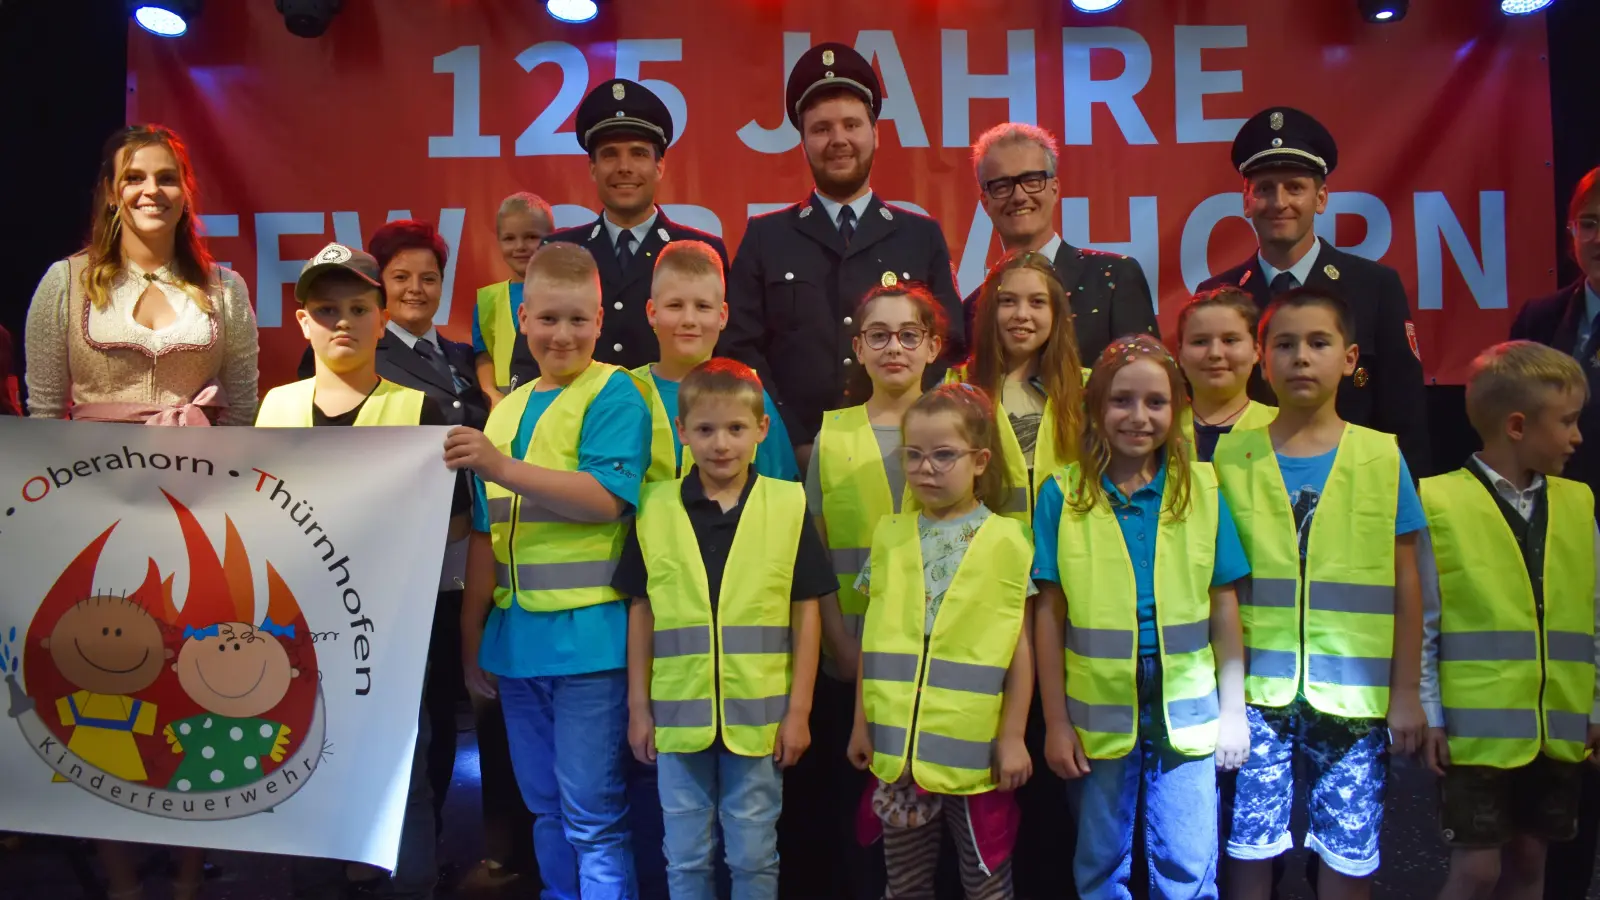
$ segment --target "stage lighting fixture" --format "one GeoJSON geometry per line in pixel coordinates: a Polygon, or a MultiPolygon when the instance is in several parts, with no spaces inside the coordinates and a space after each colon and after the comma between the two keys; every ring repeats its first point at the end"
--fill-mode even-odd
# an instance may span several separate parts
{"type": "Polygon", "coordinates": [[[598,15],[598,6],[596,0],[546,0],[545,6],[548,13],[557,20],[569,23],[582,23],[592,21],[598,15]]]}
{"type": "Polygon", "coordinates": [[[1363,16],[1367,21],[1375,23],[1389,23],[1396,22],[1404,18],[1409,10],[1410,0],[1358,0],[1358,5],[1363,16]]]}
{"type": "Polygon", "coordinates": [[[1071,0],[1071,6],[1081,12],[1092,13],[1105,12],[1119,5],[1123,0],[1071,0]]]}
{"type": "Polygon", "coordinates": [[[287,29],[294,35],[305,38],[316,38],[325,33],[332,20],[341,11],[343,0],[276,0],[276,8],[283,15],[287,29]]]}
{"type": "Polygon", "coordinates": [[[1508,15],[1526,15],[1540,11],[1552,5],[1555,0],[1500,0],[1501,11],[1508,15]]]}
{"type": "Polygon", "coordinates": [[[199,14],[200,0],[139,0],[126,4],[136,23],[147,32],[163,37],[178,37],[187,32],[190,21],[199,14]]]}

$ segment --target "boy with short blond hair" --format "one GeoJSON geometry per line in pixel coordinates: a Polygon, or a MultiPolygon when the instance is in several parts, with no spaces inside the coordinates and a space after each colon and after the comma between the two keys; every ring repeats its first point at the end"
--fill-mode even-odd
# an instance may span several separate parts
{"type": "Polygon", "coordinates": [[[1467,414],[1484,445],[1461,469],[1422,481],[1421,497],[1430,528],[1418,551],[1425,609],[1421,699],[1430,725],[1425,756],[1440,779],[1440,825],[1453,857],[1441,900],[1540,898],[1544,890],[1544,863],[1549,842],[1571,840],[1577,833],[1582,763],[1600,744],[1600,708],[1596,704],[1597,627],[1596,560],[1600,553],[1592,491],[1582,483],[1556,477],[1581,441],[1577,422],[1589,394],[1581,366],[1566,354],[1533,342],[1511,341],[1488,349],[1475,360],[1466,393],[1467,414]]]}
{"type": "MultiPolygon", "coordinates": [[[[673,423],[678,415],[680,383],[690,370],[710,359],[728,319],[722,259],[711,246],[701,241],[684,240],[667,243],[657,258],[646,313],[660,346],[660,361],[634,370],[647,397],[652,413],[652,456],[647,481],[669,480],[684,474],[693,463],[692,451],[687,455],[673,423]]],[[[755,464],[758,474],[782,480],[798,480],[799,473],[789,436],[770,396],[764,389],[759,392],[771,427],[756,451],[755,464]]]]}

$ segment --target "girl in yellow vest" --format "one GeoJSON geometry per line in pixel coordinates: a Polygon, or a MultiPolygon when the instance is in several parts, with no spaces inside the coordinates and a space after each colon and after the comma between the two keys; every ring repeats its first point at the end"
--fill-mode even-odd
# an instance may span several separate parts
{"type": "Polygon", "coordinates": [[[1175,360],[1155,338],[1141,335],[1110,344],[1096,364],[1087,387],[1087,422],[1079,459],[1046,482],[1036,511],[1033,577],[1038,583],[1036,647],[1047,732],[1044,759],[1059,776],[1072,781],[1079,826],[1073,869],[1079,897],[1090,900],[1130,897],[1135,836],[1144,836],[1150,897],[1217,898],[1217,769],[1237,769],[1249,753],[1237,584],[1251,569],[1210,465],[1189,460],[1189,446],[1174,426],[1185,404],[1183,377],[1175,360]]]}
{"type": "Polygon", "coordinates": [[[476,356],[477,381],[492,407],[519,384],[531,383],[540,372],[517,325],[523,300],[524,282],[528,263],[544,237],[554,229],[552,208],[542,198],[527,192],[519,192],[504,198],[497,212],[495,227],[502,258],[511,274],[508,280],[480,288],[477,293],[472,326],[472,343],[476,356]]]}
{"type": "Polygon", "coordinates": [[[1051,260],[1036,252],[1016,251],[1004,255],[992,269],[978,292],[973,322],[972,354],[959,376],[996,398],[1001,454],[995,464],[1002,465],[1016,490],[999,511],[1027,523],[1040,486],[1061,466],[1074,460],[1082,429],[1082,388],[1084,376],[1074,331],[1069,295],[1058,280],[1051,260]]]}
{"type": "Polygon", "coordinates": [[[1179,418],[1183,435],[1190,443],[1194,459],[1210,463],[1218,438],[1234,429],[1262,428],[1276,416],[1276,408],[1251,400],[1247,393],[1249,380],[1260,359],[1256,334],[1259,312],[1251,295],[1239,288],[1226,286],[1195,295],[1179,313],[1177,358],[1188,381],[1191,403],[1179,418]]]}
{"type": "Polygon", "coordinates": [[[994,514],[990,505],[1004,499],[1009,487],[998,461],[995,410],[986,396],[971,384],[946,384],[920,398],[904,415],[902,458],[919,509],[885,517],[875,529],[870,560],[855,584],[870,600],[865,626],[855,716],[849,747],[850,762],[878,777],[871,804],[883,831],[889,898],[932,898],[941,838],[949,831],[957,850],[967,900],[1012,898],[1011,859],[1018,818],[1013,792],[1031,776],[1032,764],[1024,740],[1033,676],[1027,626],[1029,597],[1036,592],[1028,576],[1031,553],[1027,534],[1020,522],[994,514]]]}
{"type": "Polygon", "coordinates": [[[786,781],[786,804],[795,820],[824,822],[835,832],[824,838],[848,877],[877,869],[876,850],[862,849],[853,825],[871,781],[848,764],[846,753],[853,717],[861,630],[867,600],[854,586],[870,551],[873,532],[881,517],[899,512],[911,502],[900,453],[902,420],[907,409],[922,395],[923,374],[942,351],[947,325],[941,305],[924,286],[903,282],[871,290],[849,318],[856,331],[852,344],[857,359],[850,372],[847,395],[854,406],[825,412],[808,464],[806,483],[807,505],[829,550],[839,589],[837,595],[821,598],[824,661],[817,684],[812,723],[816,744],[811,765],[804,762],[786,781]]]}

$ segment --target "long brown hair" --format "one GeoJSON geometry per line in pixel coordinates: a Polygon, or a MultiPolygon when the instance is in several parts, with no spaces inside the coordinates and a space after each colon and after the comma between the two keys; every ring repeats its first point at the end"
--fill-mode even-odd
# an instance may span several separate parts
{"type": "Polygon", "coordinates": [[[1165,510],[1172,521],[1182,520],[1187,514],[1190,503],[1190,463],[1186,441],[1177,433],[1183,412],[1188,406],[1184,375],[1171,353],[1154,337],[1141,334],[1119,339],[1106,348],[1094,365],[1086,389],[1086,416],[1076,480],[1068,492],[1068,505],[1079,514],[1089,513],[1099,502],[1110,503],[1102,483],[1112,458],[1111,442],[1103,432],[1105,409],[1115,375],[1128,365],[1141,359],[1147,359],[1159,365],[1167,374],[1172,401],[1172,423],[1164,444],[1167,483],[1171,488],[1165,510]]]}
{"type": "Polygon", "coordinates": [[[901,425],[903,442],[906,424],[913,415],[933,415],[944,412],[955,412],[960,422],[961,435],[976,449],[987,449],[991,455],[983,472],[975,478],[974,495],[993,512],[1005,508],[1012,486],[1008,482],[1000,445],[993,401],[978,387],[963,383],[941,385],[923,394],[907,409],[901,425]]]}
{"type": "Polygon", "coordinates": [[[1039,351],[1038,372],[1052,406],[1054,446],[1065,461],[1079,443],[1083,425],[1082,365],[1075,333],[1069,294],[1061,284],[1051,262],[1044,255],[1031,251],[1012,251],[1003,256],[991,270],[979,290],[974,315],[972,353],[967,365],[967,380],[995,397],[1001,397],[1007,375],[1005,352],[997,317],[1000,289],[1006,275],[1019,270],[1033,271],[1041,276],[1050,298],[1052,325],[1049,337],[1039,351]]]}
{"type": "MultiPolygon", "coordinates": [[[[855,328],[854,337],[861,334],[873,306],[878,300],[888,297],[903,297],[910,301],[916,309],[917,320],[929,333],[923,340],[939,339],[942,346],[948,336],[948,319],[941,305],[927,286],[917,282],[901,281],[894,285],[874,288],[867,293],[855,310],[852,320],[855,328]]],[[[865,365],[857,361],[851,368],[846,380],[845,403],[849,406],[865,404],[872,395],[873,386],[865,365]]]]}
{"type": "Polygon", "coordinates": [[[179,136],[162,125],[130,125],[110,137],[103,148],[94,203],[91,232],[85,252],[88,257],[83,286],[96,309],[104,309],[110,301],[112,285],[126,264],[122,257],[121,182],[137,150],[151,146],[161,146],[169,151],[176,162],[184,196],[184,208],[177,226],[173,261],[170,265],[177,286],[185,292],[202,312],[210,315],[215,311],[206,291],[212,280],[215,266],[199,232],[196,179],[187,149],[179,136]]]}

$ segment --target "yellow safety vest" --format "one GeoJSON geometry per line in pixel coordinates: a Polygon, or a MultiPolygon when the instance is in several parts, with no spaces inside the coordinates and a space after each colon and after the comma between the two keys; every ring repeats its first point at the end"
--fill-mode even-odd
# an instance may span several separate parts
{"type": "Polygon", "coordinates": [[[1024,527],[1015,520],[996,515],[987,518],[973,537],[940,606],[931,636],[924,641],[927,602],[917,512],[887,516],[875,532],[871,554],[872,602],[867,610],[862,653],[862,697],[873,746],[871,772],[889,784],[900,778],[910,753],[913,778],[923,789],[940,794],[968,795],[993,791],[993,747],[1000,729],[1004,683],[1023,625],[1032,552],[1024,527]]]}
{"type": "Polygon", "coordinates": [[[693,464],[692,450],[686,443],[682,448],[680,462],[676,449],[674,417],[667,412],[651,371],[651,364],[646,364],[631,371],[651,411],[652,417],[651,456],[650,465],[645,477],[646,482],[652,482],[676,479],[688,473],[693,464]]]}
{"type": "Polygon", "coordinates": [[[727,559],[718,606],[713,615],[703,558],[682,500],[682,479],[645,485],[636,528],[643,556],[650,562],[646,589],[654,619],[651,707],[656,726],[655,741],[659,752],[692,753],[709,748],[719,730],[726,748],[738,755],[754,757],[772,754],[779,725],[787,709],[792,678],[791,591],[797,548],[807,512],[803,485],[758,476],[745,502],[727,559]]]}
{"type": "MultiPolygon", "coordinates": [[[[1058,564],[1068,612],[1065,660],[1068,711],[1088,757],[1096,759],[1119,759],[1134,749],[1138,734],[1137,658],[1138,654],[1137,582],[1124,536],[1108,503],[1098,503],[1086,514],[1063,505],[1058,538],[1058,564]]],[[[1154,571],[1155,610],[1162,679],[1163,712],[1172,748],[1188,756],[1207,756],[1215,750],[1219,710],[1214,656],[1210,636],[1210,596],[1219,514],[1217,478],[1211,464],[1190,463],[1188,513],[1177,521],[1165,510],[1178,486],[1168,470],[1155,546],[1154,571]]],[[[1065,498],[1075,492],[1081,469],[1076,462],[1054,476],[1065,498]]]]}
{"type": "Polygon", "coordinates": [[[1514,768],[1529,763],[1541,752],[1557,761],[1578,762],[1586,758],[1585,740],[1594,697],[1594,593],[1596,581],[1593,532],[1594,495],[1586,485],[1561,478],[1548,478],[1542,623],[1523,556],[1513,533],[1489,491],[1473,473],[1463,469],[1421,481],[1421,493],[1437,564],[1441,605],[1438,671],[1451,759],[1456,764],[1514,768]]]}
{"type": "MultiPolygon", "coordinates": [[[[381,379],[377,386],[362,405],[354,424],[358,426],[403,426],[419,424],[425,395],[420,391],[402,386],[381,379]]],[[[315,386],[315,378],[309,378],[269,390],[261,403],[255,424],[259,427],[312,427],[315,386]]]]}
{"type": "MultiPolygon", "coordinates": [[[[864,405],[826,412],[815,443],[826,535],[839,585],[838,600],[848,633],[859,637],[868,602],[853,586],[871,550],[874,530],[882,518],[895,512],[880,448],[864,405]]],[[[912,510],[915,503],[908,486],[902,494],[901,511],[912,510]]]]}
{"type": "MultiPolygon", "coordinates": [[[[515,602],[530,612],[550,612],[581,608],[621,599],[610,585],[627,528],[627,519],[601,523],[575,522],[523,498],[499,484],[484,481],[496,570],[495,604],[504,610],[515,602]]],[[[558,395],[537,421],[523,460],[546,469],[577,472],[582,425],[589,407],[618,367],[593,361],[585,370],[558,395]]],[[[490,414],[485,435],[501,452],[509,455],[529,399],[541,379],[513,390],[490,414]]]]}
{"type": "Polygon", "coordinates": [[[514,316],[511,311],[509,280],[480,288],[477,292],[475,311],[481,336],[493,363],[496,389],[503,394],[511,390],[511,363],[517,340],[521,339],[514,316]]]}
{"type": "MultiPolygon", "coordinates": [[[[1046,480],[1068,461],[1076,457],[1076,447],[1058,451],[1055,446],[1054,403],[1047,397],[1037,434],[1033,465],[1031,471],[1019,440],[999,397],[993,397],[996,413],[996,420],[1007,484],[1012,486],[1005,508],[994,511],[1020,521],[1030,528],[1038,493],[1046,480]]],[[[968,366],[951,369],[943,383],[967,382],[968,366]]],[[[1081,369],[1083,383],[1087,383],[1091,369],[1081,369]]]]}
{"type": "Polygon", "coordinates": [[[1252,590],[1240,597],[1246,668],[1246,700],[1255,706],[1282,707],[1292,703],[1303,680],[1306,700],[1321,712],[1348,718],[1384,718],[1387,712],[1393,651],[1395,524],[1399,485],[1400,455],[1393,436],[1347,423],[1310,528],[1304,579],[1301,571],[1297,525],[1267,429],[1234,430],[1220,439],[1213,459],[1223,495],[1230,506],[1252,569],[1252,590]]]}
{"type": "MultiPolygon", "coordinates": [[[[1276,417],[1279,408],[1249,400],[1245,409],[1233,424],[1233,430],[1245,430],[1267,427],[1276,417]]],[[[1181,433],[1192,449],[1196,442],[1193,408],[1186,406],[1180,418],[1181,433]]]]}

